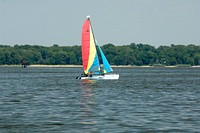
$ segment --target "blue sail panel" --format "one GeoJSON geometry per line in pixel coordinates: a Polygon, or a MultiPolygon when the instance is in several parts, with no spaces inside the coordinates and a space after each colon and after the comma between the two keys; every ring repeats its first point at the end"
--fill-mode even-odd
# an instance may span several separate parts
{"type": "Polygon", "coordinates": [[[98,55],[96,54],[93,62],[91,66],[88,71],[88,72],[92,72],[92,73],[96,72],[100,70],[99,60],[98,59],[98,55]]]}
{"type": "Polygon", "coordinates": [[[108,73],[113,71],[113,70],[110,65],[104,54],[99,45],[97,45],[99,49],[103,62],[103,65],[104,73],[108,73]]]}

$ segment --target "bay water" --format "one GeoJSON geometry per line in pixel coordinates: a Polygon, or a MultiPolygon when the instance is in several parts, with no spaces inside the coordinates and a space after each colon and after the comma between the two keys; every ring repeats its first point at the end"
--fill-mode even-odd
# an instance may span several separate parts
{"type": "Polygon", "coordinates": [[[114,68],[115,72],[120,74],[119,80],[100,80],[96,81],[88,80],[82,81],[75,78],[82,73],[82,68],[35,68],[29,67],[25,69],[17,67],[0,67],[0,133],[30,133],[34,132],[63,133],[91,133],[136,132],[200,132],[200,68],[114,68]]]}

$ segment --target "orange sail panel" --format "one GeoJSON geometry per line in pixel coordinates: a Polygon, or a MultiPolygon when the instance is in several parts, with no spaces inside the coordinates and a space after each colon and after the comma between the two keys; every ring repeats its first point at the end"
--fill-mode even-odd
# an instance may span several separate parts
{"type": "Polygon", "coordinates": [[[94,37],[91,26],[90,21],[88,18],[84,23],[82,29],[82,58],[84,73],[87,74],[91,72],[95,72],[95,71],[99,70],[100,66],[99,68],[99,63],[97,54],[96,47],[94,39],[94,37]]]}

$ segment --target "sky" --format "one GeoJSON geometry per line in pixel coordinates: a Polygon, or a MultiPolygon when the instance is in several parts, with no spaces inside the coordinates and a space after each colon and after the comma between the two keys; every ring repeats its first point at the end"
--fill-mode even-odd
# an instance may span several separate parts
{"type": "Polygon", "coordinates": [[[7,45],[25,45],[23,44],[50,46],[57,44],[61,46],[66,46],[81,45],[81,33],[82,25],[87,15],[91,15],[91,21],[95,37],[101,45],[111,43],[115,45],[128,45],[132,43],[140,43],[152,45],[157,47],[161,45],[182,44],[186,45],[189,44],[193,44],[200,45],[200,0],[0,0],[0,44],[7,45]]]}

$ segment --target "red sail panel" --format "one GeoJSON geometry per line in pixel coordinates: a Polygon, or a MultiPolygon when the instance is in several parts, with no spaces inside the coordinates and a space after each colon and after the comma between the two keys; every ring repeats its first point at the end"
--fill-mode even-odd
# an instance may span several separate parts
{"type": "Polygon", "coordinates": [[[85,20],[85,21],[82,28],[82,59],[84,71],[87,70],[89,57],[90,47],[90,22],[89,20],[85,20]]]}

